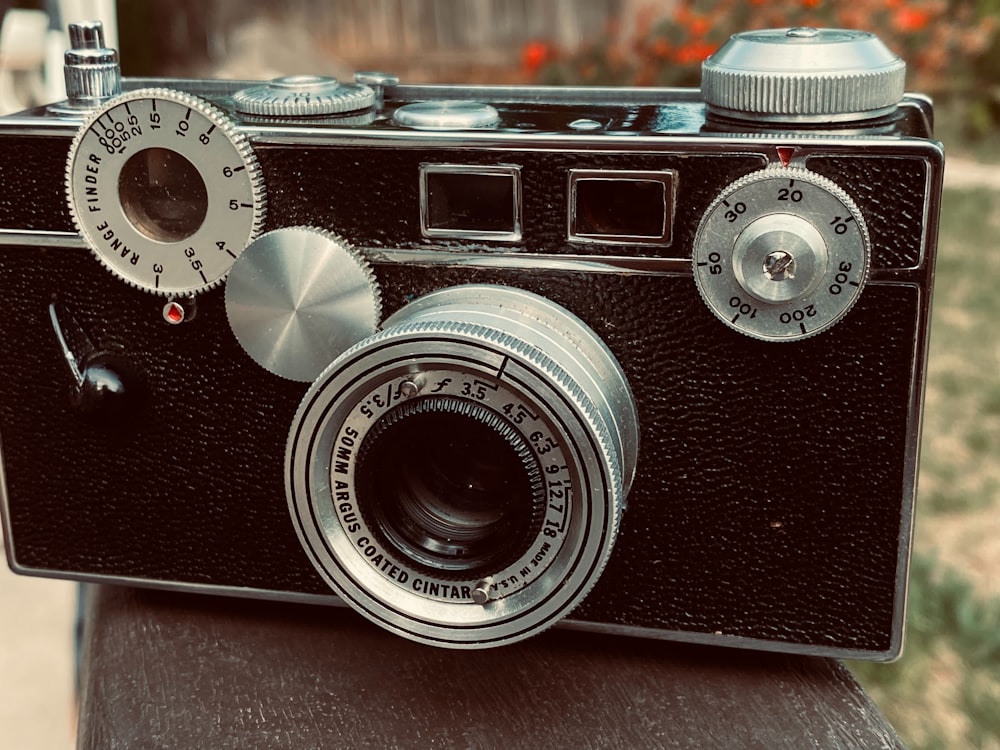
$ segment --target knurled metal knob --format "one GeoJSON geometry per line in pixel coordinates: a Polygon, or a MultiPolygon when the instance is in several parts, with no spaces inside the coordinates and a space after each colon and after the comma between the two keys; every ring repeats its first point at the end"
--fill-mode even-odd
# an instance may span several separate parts
{"type": "Polygon", "coordinates": [[[372,107],[375,102],[375,94],[371,87],[354,83],[343,83],[332,77],[312,75],[295,75],[275,79],[265,84],[244,89],[236,93],[233,98],[234,105],[237,111],[244,114],[266,117],[317,117],[347,114],[372,107]]]}
{"type": "Polygon", "coordinates": [[[226,312],[235,337],[250,357],[268,371],[291,380],[310,383],[328,365],[346,350],[375,332],[381,318],[381,292],[370,265],[361,254],[339,237],[316,227],[290,227],[271,231],[259,237],[243,251],[228,276],[225,295],[226,312]]]}
{"type": "Polygon", "coordinates": [[[799,167],[771,166],[741,178],[722,190],[703,217],[692,247],[693,269],[697,288],[711,311],[727,326],[753,338],[774,342],[800,341],[830,329],[848,314],[865,288],[870,271],[871,241],[862,213],[848,194],[829,179],[799,167]]]}
{"type": "Polygon", "coordinates": [[[73,107],[82,109],[95,107],[121,92],[121,71],[117,50],[105,47],[103,25],[99,20],[91,22],[70,24],[68,28],[71,47],[64,55],[64,73],[68,103],[73,107]]]}
{"type": "Polygon", "coordinates": [[[701,88],[709,112],[734,119],[765,122],[802,123],[840,122],[872,119],[893,112],[903,95],[905,82],[905,62],[893,53],[872,32],[802,27],[738,33],[703,63],[701,88]]]}

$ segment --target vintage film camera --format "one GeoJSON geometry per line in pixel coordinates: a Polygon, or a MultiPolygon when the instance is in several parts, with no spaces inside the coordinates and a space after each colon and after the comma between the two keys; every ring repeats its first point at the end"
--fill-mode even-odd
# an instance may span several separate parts
{"type": "Polygon", "coordinates": [[[0,120],[0,239],[3,515],[10,567],[28,574],[302,601],[345,602],[388,630],[428,644],[474,649],[517,641],[558,622],[597,631],[808,653],[888,659],[901,650],[943,159],[927,98],[903,93],[904,64],[871,33],[797,28],[738,34],[704,65],[702,90],[401,85],[390,75],[366,72],[350,83],[303,75],[268,82],[124,81],[96,23],[74,26],[67,61],[68,101],[0,120]]]}

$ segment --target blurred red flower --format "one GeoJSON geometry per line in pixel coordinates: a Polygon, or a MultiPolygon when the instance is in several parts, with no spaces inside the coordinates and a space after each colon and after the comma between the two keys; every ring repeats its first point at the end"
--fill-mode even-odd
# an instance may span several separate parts
{"type": "Polygon", "coordinates": [[[550,45],[543,41],[532,41],[525,45],[522,51],[522,65],[527,73],[534,75],[553,58],[553,51],[550,45]]]}

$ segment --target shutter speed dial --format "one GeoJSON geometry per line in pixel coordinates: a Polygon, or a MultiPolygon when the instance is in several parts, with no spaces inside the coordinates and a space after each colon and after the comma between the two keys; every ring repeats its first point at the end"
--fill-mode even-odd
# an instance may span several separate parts
{"type": "Polygon", "coordinates": [[[747,335],[769,341],[799,340],[824,331],[842,319],[858,298],[868,278],[870,263],[870,241],[863,217],[851,198],[830,180],[798,167],[770,167],[742,178],[725,189],[707,210],[694,241],[693,268],[698,290],[713,313],[729,326],[747,335]]]}

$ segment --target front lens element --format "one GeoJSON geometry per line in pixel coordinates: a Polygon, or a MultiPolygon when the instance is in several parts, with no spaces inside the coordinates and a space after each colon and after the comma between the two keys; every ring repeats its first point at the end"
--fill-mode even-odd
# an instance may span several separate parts
{"type": "Polygon", "coordinates": [[[364,513],[371,513],[372,527],[397,556],[432,574],[451,572],[467,576],[483,576],[503,568],[521,556],[537,533],[545,509],[541,469],[522,435],[503,417],[473,402],[454,398],[429,397],[404,403],[381,418],[360,449],[356,474],[358,503],[364,513]]]}

